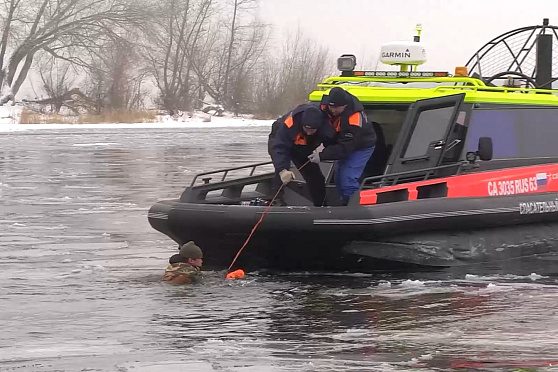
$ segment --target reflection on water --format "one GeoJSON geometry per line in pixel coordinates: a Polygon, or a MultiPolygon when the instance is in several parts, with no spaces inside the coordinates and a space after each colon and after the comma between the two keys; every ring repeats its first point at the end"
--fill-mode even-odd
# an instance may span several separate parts
{"type": "Polygon", "coordinates": [[[0,134],[0,287],[0,366],[2,371],[175,371],[307,371],[510,370],[516,369],[553,370],[558,362],[557,314],[558,288],[555,278],[535,275],[482,277],[424,273],[389,275],[269,275],[251,272],[245,280],[224,282],[222,272],[208,272],[204,285],[184,287],[169,286],[159,281],[169,255],[175,252],[174,242],[150,228],[146,217],[149,207],[158,199],[177,197],[197,172],[267,160],[266,139],[269,127],[135,130],[126,129],[34,131],[0,134]]]}

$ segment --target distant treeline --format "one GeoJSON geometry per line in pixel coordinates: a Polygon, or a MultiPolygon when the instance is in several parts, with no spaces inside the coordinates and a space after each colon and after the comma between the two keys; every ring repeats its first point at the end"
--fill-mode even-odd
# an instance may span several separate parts
{"type": "Polygon", "coordinates": [[[171,112],[192,110],[203,106],[208,97],[228,110],[238,113],[253,113],[263,117],[272,117],[282,114],[292,106],[307,100],[308,94],[331,71],[332,61],[326,48],[318,45],[297,30],[281,43],[272,40],[272,28],[257,17],[257,0],[4,0],[4,6],[0,7],[1,36],[0,45],[0,85],[2,89],[1,104],[16,100],[23,82],[31,79],[38,98],[31,102],[58,114],[63,108],[76,112],[101,113],[105,110],[143,110],[147,102],[153,102],[161,109],[171,112]]]}

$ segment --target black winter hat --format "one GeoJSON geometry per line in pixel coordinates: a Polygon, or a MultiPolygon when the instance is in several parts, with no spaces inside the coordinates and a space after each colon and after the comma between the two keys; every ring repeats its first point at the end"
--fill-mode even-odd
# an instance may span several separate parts
{"type": "Polygon", "coordinates": [[[169,263],[172,264],[181,263],[185,263],[188,261],[186,257],[184,257],[179,254],[173,254],[169,259],[169,263]]]}
{"type": "Polygon", "coordinates": [[[339,87],[335,87],[330,90],[328,104],[332,106],[340,106],[347,105],[348,103],[348,99],[347,94],[344,89],[343,89],[339,87]]]}
{"type": "Polygon", "coordinates": [[[324,117],[322,111],[318,107],[310,106],[304,110],[302,114],[302,117],[301,121],[302,125],[313,129],[317,129],[321,126],[324,121],[324,117]]]}

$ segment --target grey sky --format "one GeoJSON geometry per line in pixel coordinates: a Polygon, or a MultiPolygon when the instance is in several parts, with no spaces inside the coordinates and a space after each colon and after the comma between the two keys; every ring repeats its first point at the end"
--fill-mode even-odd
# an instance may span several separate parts
{"type": "MultiPolygon", "coordinates": [[[[423,28],[421,40],[426,48],[428,60],[421,69],[453,72],[455,66],[465,64],[473,53],[493,38],[509,30],[532,25],[542,24],[542,18],[550,18],[550,25],[558,25],[558,0],[395,0],[391,1],[381,0],[260,0],[260,13],[264,21],[273,24],[276,43],[289,32],[294,32],[299,25],[305,34],[321,44],[328,46],[334,58],[343,53],[351,53],[356,54],[359,68],[374,69],[381,45],[387,42],[399,40],[412,40],[416,23],[421,23],[423,28]]],[[[386,69],[380,64],[378,69],[386,69]]]]}

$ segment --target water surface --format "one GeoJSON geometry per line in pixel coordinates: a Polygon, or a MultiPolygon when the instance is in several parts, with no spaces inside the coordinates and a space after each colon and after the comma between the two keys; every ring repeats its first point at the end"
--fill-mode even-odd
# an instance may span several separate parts
{"type": "Polygon", "coordinates": [[[224,282],[221,272],[209,272],[203,285],[180,287],[167,285],[159,281],[169,256],[175,252],[175,243],[149,226],[146,212],[157,200],[177,197],[197,172],[267,160],[266,141],[269,127],[250,126],[215,128],[77,128],[0,133],[0,370],[5,371],[296,371],[521,370],[558,370],[558,283],[556,277],[506,275],[488,276],[413,273],[392,275],[280,274],[249,273],[245,280],[224,282]]]}

